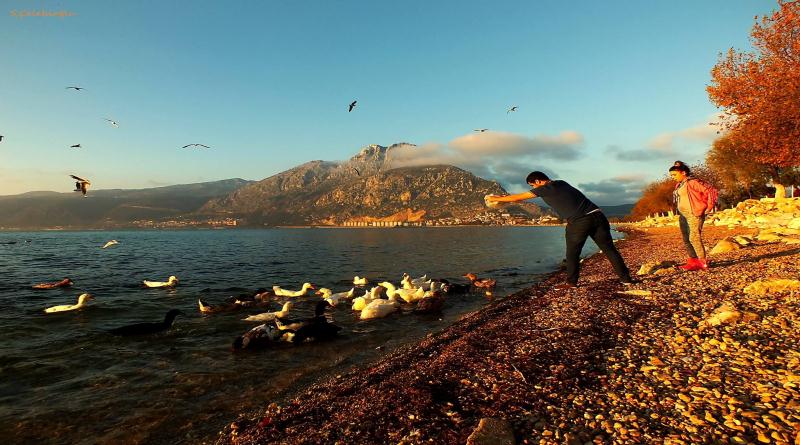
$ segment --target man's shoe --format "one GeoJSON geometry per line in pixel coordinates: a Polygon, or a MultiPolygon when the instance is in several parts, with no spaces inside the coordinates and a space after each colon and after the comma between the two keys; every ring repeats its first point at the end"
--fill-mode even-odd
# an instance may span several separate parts
{"type": "Polygon", "coordinates": [[[699,259],[697,260],[697,264],[698,270],[706,270],[709,268],[708,264],[707,259],[703,258],[704,259],[699,259]]]}
{"type": "Polygon", "coordinates": [[[557,291],[564,291],[573,289],[577,288],[577,285],[567,282],[556,285],[552,288],[557,291]]]}

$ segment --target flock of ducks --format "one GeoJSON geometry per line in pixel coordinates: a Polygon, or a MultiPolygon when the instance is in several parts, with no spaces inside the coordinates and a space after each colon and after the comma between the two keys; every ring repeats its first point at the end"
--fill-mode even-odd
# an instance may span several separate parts
{"type": "MultiPolygon", "coordinates": [[[[253,295],[229,299],[226,303],[213,305],[198,299],[198,306],[201,313],[210,314],[235,311],[245,308],[263,307],[282,301],[282,309],[247,316],[242,320],[261,323],[237,337],[232,344],[235,350],[260,348],[279,344],[326,340],[335,337],[342,328],[329,321],[325,315],[327,309],[346,304],[364,320],[383,318],[407,308],[412,313],[440,313],[443,307],[445,294],[469,292],[472,288],[491,289],[497,282],[492,279],[480,279],[472,273],[464,274],[471,284],[450,283],[447,279],[429,279],[426,275],[418,278],[413,278],[404,273],[398,287],[390,281],[383,281],[370,288],[366,288],[370,281],[363,277],[355,276],[351,290],[336,293],[325,287],[318,288],[310,283],[304,283],[299,290],[284,289],[276,285],[271,290],[259,289],[253,295]],[[319,298],[315,305],[314,316],[306,319],[291,319],[291,314],[296,302],[309,295],[311,289],[319,298]],[[356,296],[357,287],[364,289],[363,295],[356,296]]],[[[162,322],[148,322],[122,326],[109,330],[111,334],[123,336],[146,335],[169,330],[178,315],[185,315],[181,310],[171,309],[162,322]]],[[[75,311],[85,307],[94,298],[89,292],[79,295],[77,304],[52,306],[44,309],[47,314],[75,311]]],[[[176,276],[171,276],[165,281],[155,281],[143,280],[142,285],[148,288],[173,288],[180,282],[176,276]]],[[[60,281],[33,285],[32,289],[52,289],[69,287],[75,284],[69,277],[60,281]]]]}

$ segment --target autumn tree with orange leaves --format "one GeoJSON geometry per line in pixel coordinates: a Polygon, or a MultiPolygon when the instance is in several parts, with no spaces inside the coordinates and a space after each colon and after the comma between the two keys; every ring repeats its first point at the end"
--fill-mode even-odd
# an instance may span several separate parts
{"type": "Polygon", "coordinates": [[[767,167],[776,189],[776,198],[781,199],[785,196],[785,187],[781,180],[783,171],[800,165],[800,1],[778,1],[779,9],[768,16],[758,17],[751,33],[753,52],[739,52],[732,48],[726,54],[722,54],[711,72],[712,82],[707,88],[710,99],[724,111],[722,122],[723,129],[736,132],[738,142],[745,147],[750,158],[767,167]]]}

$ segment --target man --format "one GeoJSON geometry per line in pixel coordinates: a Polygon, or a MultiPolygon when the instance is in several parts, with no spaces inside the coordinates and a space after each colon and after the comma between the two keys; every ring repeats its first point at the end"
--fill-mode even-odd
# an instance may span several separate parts
{"type": "Polygon", "coordinates": [[[515,202],[540,197],[567,223],[565,235],[566,243],[567,281],[555,287],[558,291],[577,287],[579,278],[580,254],[587,239],[590,236],[610,261],[621,283],[628,284],[633,282],[622,257],[614,245],[611,235],[609,222],[598,206],[584,196],[581,192],[563,180],[551,180],[544,172],[534,171],[528,175],[525,182],[533,188],[527,192],[503,196],[491,195],[486,197],[487,203],[500,202],[515,202]]]}
{"type": "Polygon", "coordinates": [[[717,191],[713,186],[692,176],[689,167],[681,161],[677,161],[669,169],[669,174],[676,184],[673,194],[679,216],[679,225],[687,252],[689,257],[686,263],[677,267],[687,271],[707,270],[708,266],[705,249],[702,239],[702,231],[705,217],[716,209],[717,191]]]}

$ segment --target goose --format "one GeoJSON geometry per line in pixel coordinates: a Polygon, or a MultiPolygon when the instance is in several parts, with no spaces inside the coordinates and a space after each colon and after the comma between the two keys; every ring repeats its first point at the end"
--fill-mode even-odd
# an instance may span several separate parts
{"type": "Polygon", "coordinates": [[[280,311],[260,313],[260,314],[251,315],[243,319],[245,321],[265,321],[269,322],[273,321],[277,318],[285,318],[293,307],[293,302],[286,302],[280,311]]]}
{"type": "Polygon", "coordinates": [[[297,291],[286,290],[281,288],[280,286],[273,286],[273,291],[276,296],[298,297],[306,295],[307,291],[310,289],[317,289],[310,283],[307,282],[303,284],[301,289],[297,291]]]}
{"type": "Polygon", "coordinates": [[[147,322],[123,326],[109,330],[112,335],[126,336],[145,335],[152,334],[168,330],[172,325],[175,319],[179,315],[185,315],[183,312],[177,309],[172,309],[167,312],[163,321],[161,322],[147,322]]]}
{"type": "Polygon", "coordinates": [[[364,309],[364,307],[372,301],[379,298],[383,290],[388,289],[380,285],[374,287],[369,291],[365,292],[363,296],[355,298],[353,301],[352,310],[356,311],[360,311],[364,309]]]}
{"type": "Polygon", "coordinates": [[[484,278],[480,279],[473,273],[468,273],[463,276],[469,279],[472,284],[476,287],[481,288],[493,288],[496,284],[496,279],[484,278]]]}
{"type": "Polygon", "coordinates": [[[366,319],[383,318],[400,309],[400,305],[397,301],[397,296],[392,296],[387,300],[379,298],[372,301],[363,308],[360,315],[360,319],[364,320],[366,319]]]}
{"type": "Polygon", "coordinates": [[[65,278],[59,282],[45,283],[41,283],[33,285],[31,289],[50,289],[62,287],[68,287],[72,286],[73,282],[70,278],[65,278]]]}
{"type": "Polygon", "coordinates": [[[353,283],[355,285],[366,285],[368,282],[367,278],[365,277],[354,276],[353,283]]]}
{"type": "Polygon", "coordinates": [[[235,339],[232,346],[234,350],[251,349],[261,348],[276,344],[283,341],[289,341],[295,334],[285,330],[281,330],[271,323],[265,323],[255,327],[235,339]]]}
{"type": "Polygon", "coordinates": [[[144,286],[151,288],[156,288],[173,287],[178,284],[178,278],[175,276],[170,276],[167,282],[163,282],[143,280],[144,286]]]}
{"type": "Polygon", "coordinates": [[[105,249],[111,246],[115,245],[119,243],[117,240],[113,239],[104,244],[106,245],[104,245],[101,249],[105,249]]]}
{"type": "Polygon", "coordinates": [[[88,301],[93,299],[92,295],[86,293],[82,293],[78,298],[77,304],[73,305],[60,305],[54,306],[44,309],[44,313],[51,313],[71,311],[79,309],[85,306],[88,301]]]}
{"type": "Polygon", "coordinates": [[[433,291],[430,295],[425,297],[419,301],[413,312],[418,314],[433,313],[437,313],[441,312],[444,302],[444,297],[442,292],[438,291],[433,291]]]}
{"type": "Polygon", "coordinates": [[[423,298],[425,293],[424,289],[420,288],[412,289],[397,289],[392,283],[388,282],[382,282],[378,285],[385,287],[387,290],[387,295],[391,298],[394,296],[399,296],[403,300],[408,303],[412,303],[418,300],[423,298]]]}
{"type": "Polygon", "coordinates": [[[331,290],[327,288],[320,288],[316,293],[317,295],[321,295],[323,299],[327,301],[334,307],[338,304],[340,299],[346,298],[347,299],[352,298],[354,294],[355,288],[353,287],[350,291],[333,294],[331,290]]]}

